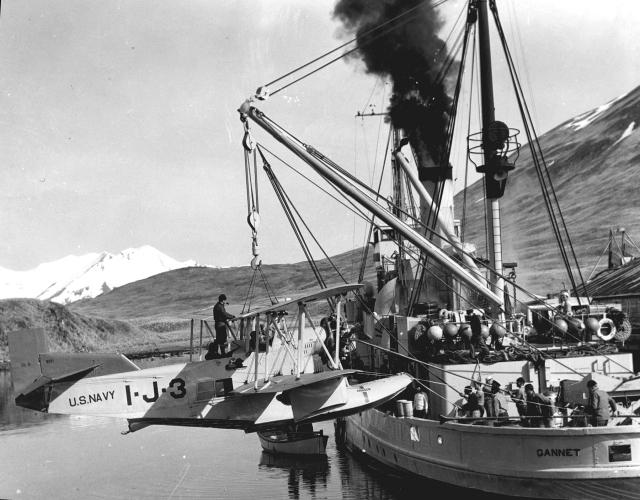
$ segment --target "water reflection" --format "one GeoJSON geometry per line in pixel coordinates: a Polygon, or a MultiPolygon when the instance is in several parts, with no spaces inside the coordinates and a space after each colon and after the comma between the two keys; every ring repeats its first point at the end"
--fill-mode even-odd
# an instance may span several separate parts
{"type": "Polygon", "coordinates": [[[46,424],[53,419],[65,418],[63,416],[43,414],[43,413],[18,407],[15,404],[12,389],[10,372],[6,370],[0,370],[0,431],[6,430],[26,428],[30,426],[46,424]]]}
{"type": "Polygon", "coordinates": [[[327,490],[330,466],[329,460],[326,455],[302,457],[297,456],[275,455],[263,451],[260,457],[259,466],[260,470],[271,469],[280,469],[286,474],[287,479],[289,498],[297,500],[301,497],[301,490],[305,499],[309,495],[315,498],[319,490],[323,498],[327,490]]]}

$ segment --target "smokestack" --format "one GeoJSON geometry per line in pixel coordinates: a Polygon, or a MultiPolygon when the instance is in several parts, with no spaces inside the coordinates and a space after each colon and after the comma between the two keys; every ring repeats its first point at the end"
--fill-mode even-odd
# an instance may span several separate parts
{"type": "MultiPolygon", "coordinates": [[[[385,77],[390,77],[393,83],[393,91],[388,111],[390,120],[395,127],[404,130],[418,159],[421,180],[439,180],[425,178],[425,167],[442,166],[446,140],[448,117],[451,106],[451,99],[447,94],[444,80],[439,74],[446,57],[444,43],[436,34],[442,26],[442,22],[433,7],[431,0],[339,0],[332,15],[341,21],[347,33],[356,36],[360,48],[355,54],[359,55],[365,64],[367,72],[385,77]],[[390,22],[380,30],[367,34],[372,28],[390,22]],[[394,21],[388,22],[409,10],[413,11],[394,21]]],[[[450,178],[451,172],[447,164],[444,177],[450,178]]]]}

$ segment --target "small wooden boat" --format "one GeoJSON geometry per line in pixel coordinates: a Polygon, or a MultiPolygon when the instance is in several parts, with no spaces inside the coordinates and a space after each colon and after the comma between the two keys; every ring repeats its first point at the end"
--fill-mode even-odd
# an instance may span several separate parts
{"type": "Polygon", "coordinates": [[[276,454],[301,455],[322,455],[326,453],[326,445],[328,440],[328,436],[323,434],[322,430],[318,431],[314,431],[311,425],[305,428],[299,427],[294,430],[280,430],[260,432],[257,433],[262,447],[265,452],[276,454]]]}

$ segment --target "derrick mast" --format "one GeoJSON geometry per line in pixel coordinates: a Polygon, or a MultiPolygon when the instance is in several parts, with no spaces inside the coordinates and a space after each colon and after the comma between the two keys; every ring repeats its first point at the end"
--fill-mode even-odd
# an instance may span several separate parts
{"type": "MultiPolygon", "coordinates": [[[[488,11],[488,2],[495,9],[494,0],[477,0],[472,6],[477,17],[480,71],[480,86],[482,125],[482,132],[469,137],[469,156],[478,155],[484,164],[476,167],[477,171],[484,174],[486,206],[487,244],[488,257],[491,269],[489,279],[493,293],[504,298],[504,289],[500,211],[500,203],[499,198],[503,196],[509,171],[515,168],[513,163],[509,161],[509,154],[516,151],[517,145],[515,138],[516,132],[508,128],[506,124],[495,119],[495,113],[488,11]]],[[[496,316],[504,322],[504,303],[496,316]]]]}

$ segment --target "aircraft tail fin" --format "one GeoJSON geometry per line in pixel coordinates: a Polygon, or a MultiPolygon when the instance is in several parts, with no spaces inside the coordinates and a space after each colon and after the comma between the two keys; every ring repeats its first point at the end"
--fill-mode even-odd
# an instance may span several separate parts
{"type": "Polygon", "coordinates": [[[76,379],[139,370],[139,367],[123,355],[115,353],[75,353],[49,352],[47,345],[45,333],[42,328],[37,328],[9,332],[8,338],[12,377],[14,390],[17,395],[43,376],[54,382],[72,377],[76,379]]]}
{"type": "Polygon", "coordinates": [[[14,390],[16,394],[31,384],[42,375],[39,360],[39,354],[49,352],[46,340],[44,329],[40,328],[35,328],[8,332],[8,338],[11,372],[14,390]]]}

